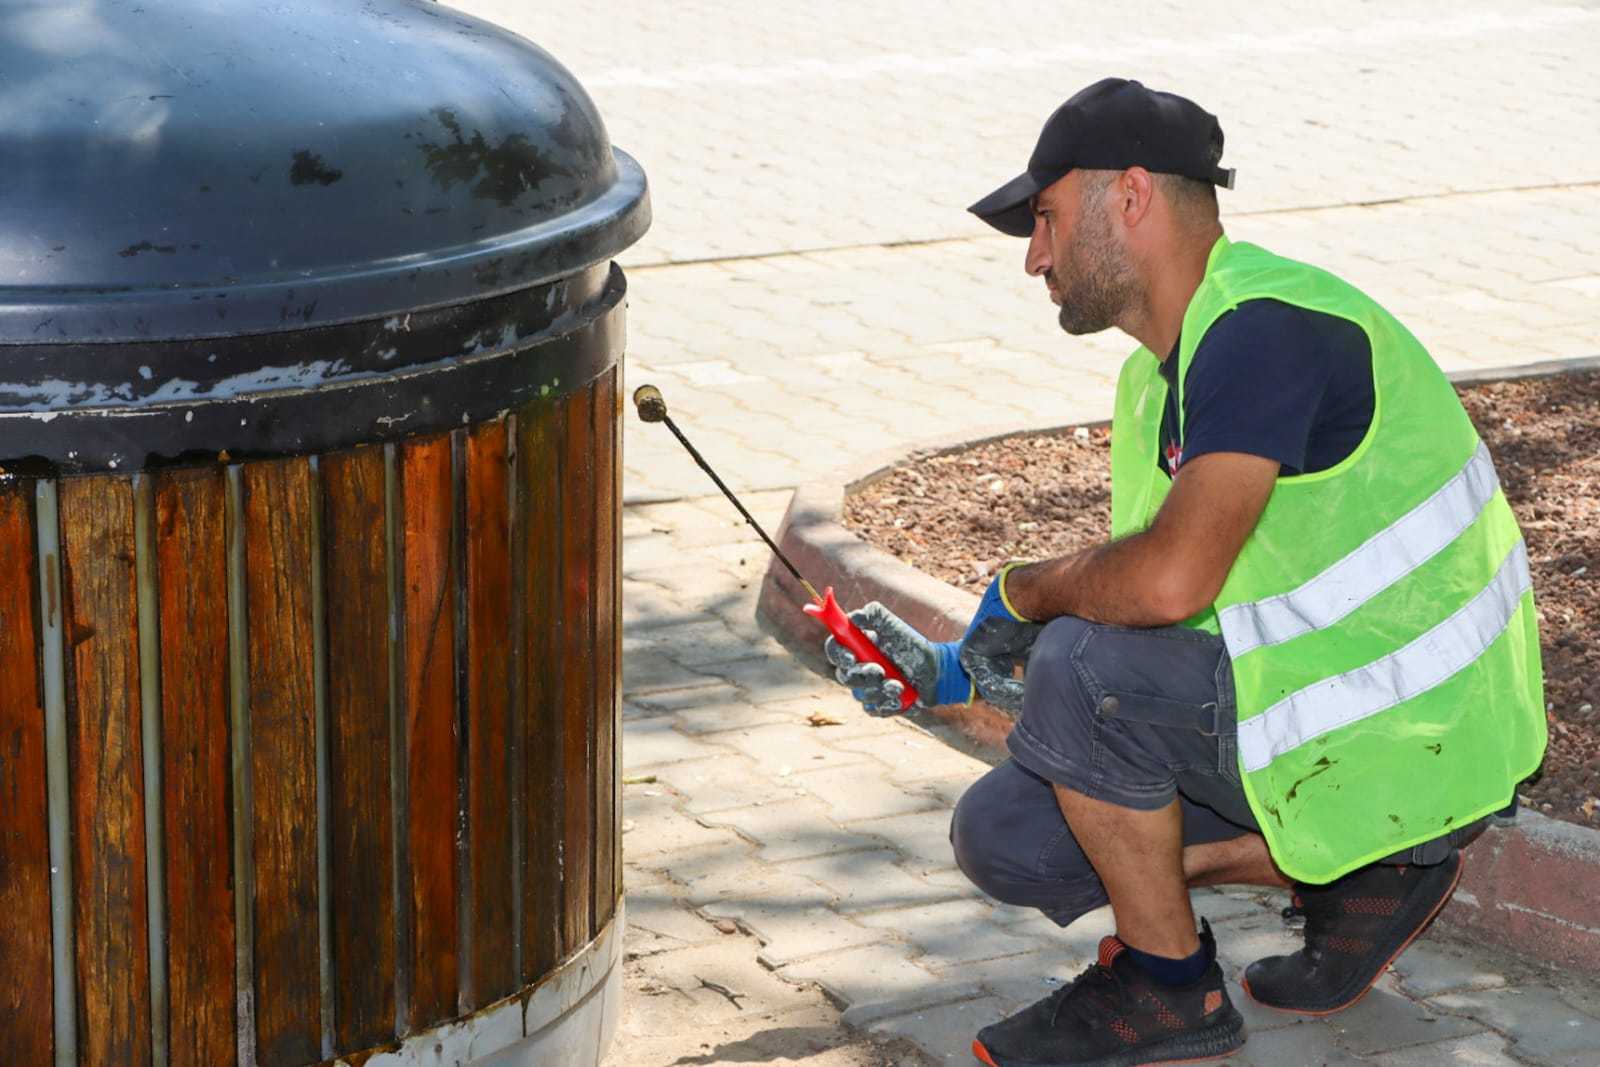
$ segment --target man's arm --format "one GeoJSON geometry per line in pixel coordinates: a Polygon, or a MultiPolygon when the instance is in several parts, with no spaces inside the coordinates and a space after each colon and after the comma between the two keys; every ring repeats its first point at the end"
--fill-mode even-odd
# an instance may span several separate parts
{"type": "Polygon", "coordinates": [[[1280,469],[1279,461],[1234,451],[1203,454],[1182,465],[1154,522],[1143,532],[1069,556],[1017,568],[1007,575],[1005,592],[1016,612],[1039,623],[1066,614],[1101,623],[1146,627],[1176,624],[1213,603],[1238,554],[1265,507],[1280,469]]]}

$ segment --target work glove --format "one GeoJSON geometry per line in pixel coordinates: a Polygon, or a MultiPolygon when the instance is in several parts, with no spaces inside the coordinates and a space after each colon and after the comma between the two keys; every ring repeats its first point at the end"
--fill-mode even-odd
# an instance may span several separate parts
{"type": "MultiPolygon", "coordinates": [[[[932,643],[876,600],[848,614],[849,619],[872,641],[918,692],[917,707],[970,703],[973,695],[972,684],[957,659],[960,642],[932,643]]],[[[823,651],[835,668],[836,678],[847,687],[870,715],[885,716],[900,713],[904,686],[898,681],[887,679],[881,665],[861,661],[833,637],[827,639],[823,651]]]]}
{"type": "Polygon", "coordinates": [[[1022,707],[1023,681],[1015,676],[1015,668],[1026,663],[1027,657],[1042,626],[1027,619],[1014,610],[1005,592],[1005,581],[1008,573],[1023,563],[1013,562],[1007,564],[991,582],[959,647],[958,660],[979,694],[989,703],[1012,714],[1019,714],[1022,707]]]}

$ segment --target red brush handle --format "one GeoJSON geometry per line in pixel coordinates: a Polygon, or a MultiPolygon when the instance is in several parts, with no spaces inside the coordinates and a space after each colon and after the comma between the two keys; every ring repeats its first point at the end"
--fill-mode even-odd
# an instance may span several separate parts
{"type": "Polygon", "coordinates": [[[838,642],[851,652],[861,662],[870,662],[882,667],[887,678],[900,682],[904,687],[899,711],[904,712],[917,700],[919,694],[898,669],[845,614],[836,601],[832,587],[826,587],[822,603],[804,605],[803,611],[819,618],[838,642]]]}

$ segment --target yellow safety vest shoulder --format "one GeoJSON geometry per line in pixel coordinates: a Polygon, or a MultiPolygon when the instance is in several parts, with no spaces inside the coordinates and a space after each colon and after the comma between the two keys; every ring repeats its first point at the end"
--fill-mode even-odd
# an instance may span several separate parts
{"type": "MultiPolygon", "coordinates": [[[[1448,381],[1417,340],[1369,297],[1324,271],[1222,237],[1211,253],[1206,275],[1186,312],[1177,354],[1179,392],[1200,339],[1221,315],[1248,299],[1269,298],[1347,319],[1361,326],[1371,343],[1375,401],[1372,423],[1357,449],[1333,469],[1279,479],[1259,523],[1241,552],[1212,608],[1188,624],[1220,632],[1232,658],[1238,713],[1238,755],[1245,791],[1278,866],[1299,881],[1322,882],[1502,808],[1542,760],[1546,739],[1537,625],[1524,542],[1484,447],[1448,381]]],[[[1125,364],[1118,387],[1112,438],[1113,537],[1132,535],[1150,525],[1170,484],[1157,465],[1157,442],[1167,388],[1154,354],[1141,347],[1125,364]]]]}

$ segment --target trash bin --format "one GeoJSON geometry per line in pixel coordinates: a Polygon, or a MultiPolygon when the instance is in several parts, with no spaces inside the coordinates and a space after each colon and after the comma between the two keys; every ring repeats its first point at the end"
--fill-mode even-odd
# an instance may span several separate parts
{"type": "Polygon", "coordinates": [[[0,11],[0,507],[0,1045],[16,1064],[595,1063],[610,1035],[621,978],[618,811],[620,404],[625,278],[611,260],[648,226],[646,183],[570,73],[527,40],[428,0],[168,0],[147,4],[56,5],[39,0],[0,11]]]}

